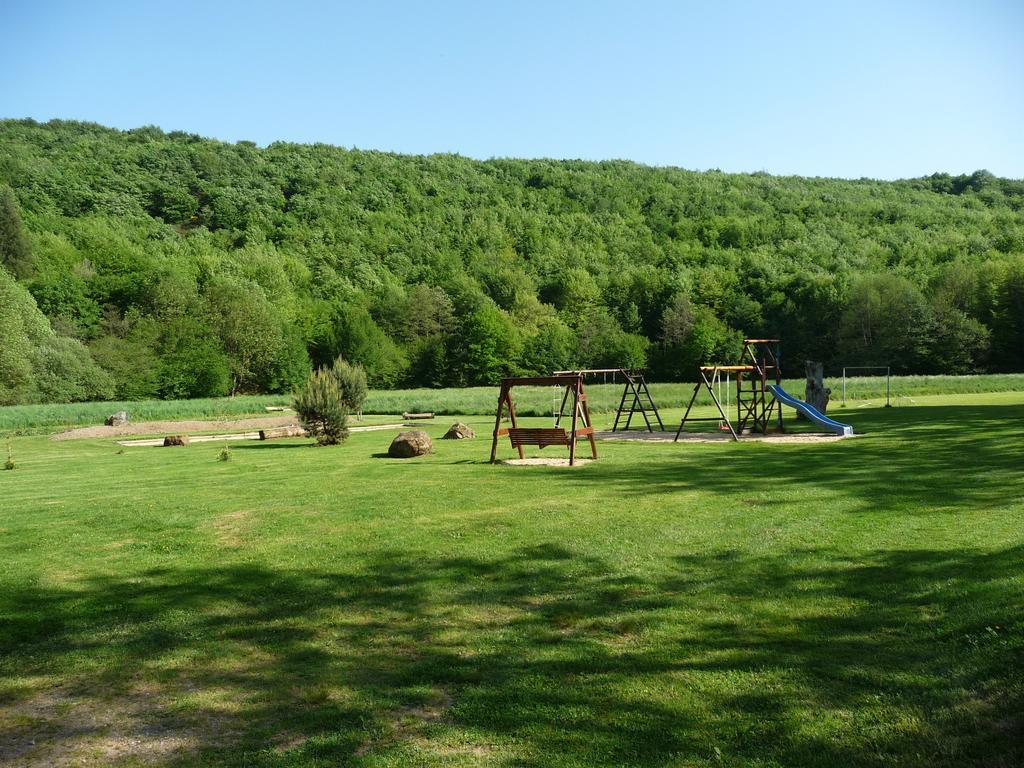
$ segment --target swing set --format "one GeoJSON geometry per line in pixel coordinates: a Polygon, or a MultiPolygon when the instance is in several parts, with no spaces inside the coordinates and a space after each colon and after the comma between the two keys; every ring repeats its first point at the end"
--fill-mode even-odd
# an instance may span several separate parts
{"type": "Polygon", "coordinates": [[[569,448],[569,466],[575,466],[577,442],[581,438],[589,439],[593,459],[598,457],[596,444],[582,375],[578,373],[541,377],[515,377],[502,379],[500,389],[490,457],[490,463],[496,463],[499,437],[508,436],[512,447],[517,450],[520,459],[525,459],[523,446],[536,446],[541,449],[550,446],[563,446],[569,448]],[[559,424],[561,415],[553,428],[525,428],[518,425],[511,390],[517,386],[552,386],[566,389],[562,401],[562,412],[570,395],[573,403],[571,429],[567,430],[559,424]],[[506,428],[501,426],[506,410],[511,426],[506,428]]]}
{"type": "Polygon", "coordinates": [[[777,430],[782,431],[782,406],[768,388],[769,384],[781,385],[781,356],[779,339],[744,339],[741,363],[736,365],[700,366],[699,371],[700,379],[697,383],[675,436],[677,442],[687,422],[717,421],[726,427],[735,441],[745,430],[764,434],[770,430],[773,420],[777,420],[777,430]],[[727,377],[734,376],[736,384],[736,418],[735,425],[730,419],[720,397],[720,384],[722,373],[727,377]],[[690,415],[702,387],[706,388],[720,416],[698,417],[690,415]],[[719,393],[715,391],[715,383],[719,384],[719,393]]]}

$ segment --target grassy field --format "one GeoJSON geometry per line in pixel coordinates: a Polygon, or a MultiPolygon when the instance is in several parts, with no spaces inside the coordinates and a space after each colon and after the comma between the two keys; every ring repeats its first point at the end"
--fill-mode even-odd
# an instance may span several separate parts
{"type": "MultiPolygon", "coordinates": [[[[390,433],[357,433],[341,448],[316,448],[304,440],[235,444],[229,461],[217,461],[220,444],[124,449],[104,440],[54,442],[41,435],[10,440],[17,468],[0,476],[0,764],[303,766],[1015,766],[1024,763],[1024,527],[1024,393],[923,398],[917,408],[851,408],[843,414],[864,436],[823,445],[602,443],[600,461],[574,469],[492,466],[485,463],[490,439],[437,443],[434,456],[405,462],[382,458],[390,433]]],[[[486,416],[469,418],[482,436],[490,429],[486,416]]],[[[427,428],[439,438],[448,421],[427,428]]]]}
{"type": "MultiPolygon", "coordinates": [[[[266,406],[287,405],[291,399],[286,394],[174,401],[110,402],[36,405],[0,407],[0,434],[18,434],[45,431],[49,428],[102,424],[105,417],[118,410],[126,410],[134,421],[185,419],[223,420],[264,414],[266,406]]],[[[460,389],[375,390],[370,393],[364,411],[368,414],[400,414],[404,412],[432,412],[442,415],[483,415],[495,413],[497,387],[473,387],[460,389]]],[[[893,403],[898,406],[913,405],[920,396],[943,394],[970,394],[1024,391],[1024,373],[970,376],[917,376],[893,377],[891,384],[893,403]]],[[[518,412],[524,415],[542,416],[551,414],[558,404],[553,389],[524,387],[515,391],[518,412]]],[[[885,377],[860,377],[849,380],[847,396],[851,407],[884,401],[886,387],[885,377]]],[[[615,412],[622,394],[621,384],[588,383],[588,397],[593,411],[597,414],[615,412]]],[[[661,408],[683,407],[692,394],[693,384],[685,383],[651,384],[652,395],[661,408]]],[[[804,380],[790,380],[783,383],[789,392],[799,395],[803,392],[804,380]]],[[[829,379],[826,383],[833,387],[835,404],[839,408],[841,379],[829,379]]],[[[710,399],[703,390],[697,401],[702,404],[710,404],[710,399]]]]}

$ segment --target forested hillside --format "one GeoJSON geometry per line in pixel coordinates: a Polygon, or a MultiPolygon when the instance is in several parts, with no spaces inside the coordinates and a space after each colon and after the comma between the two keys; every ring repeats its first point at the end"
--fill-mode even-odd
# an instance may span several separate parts
{"type": "Polygon", "coordinates": [[[792,374],[810,357],[835,365],[888,364],[906,374],[1024,370],[1024,182],[997,178],[985,172],[892,182],[793,178],[645,167],[622,161],[472,160],[456,156],[407,156],[318,145],[226,143],[148,128],[123,132],[83,123],[0,120],[0,402],[109,398],[191,397],[290,390],[314,366],[341,356],[364,365],[374,386],[491,384],[508,372],[533,373],[575,366],[648,366],[655,380],[693,379],[697,363],[733,359],[742,334],[779,336],[792,374]]]}

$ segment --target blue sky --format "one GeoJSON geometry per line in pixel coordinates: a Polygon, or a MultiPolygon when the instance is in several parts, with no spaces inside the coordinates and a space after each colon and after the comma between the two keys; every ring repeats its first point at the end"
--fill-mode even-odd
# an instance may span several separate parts
{"type": "Polygon", "coordinates": [[[122,128],[153,124],[228,140],[319,142],[412,153],[455,152],[473,157],[623,158],[658,165],[825,176],[894,178],[986,168],[1003,176],[1024,177],[1024,0],[805,2],[481,2],[143,2],[8,0],[0,8],[0,116],[81,119],[122,128]]]}

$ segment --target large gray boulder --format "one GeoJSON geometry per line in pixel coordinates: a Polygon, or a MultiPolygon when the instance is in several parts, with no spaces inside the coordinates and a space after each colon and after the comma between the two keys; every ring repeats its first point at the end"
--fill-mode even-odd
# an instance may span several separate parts
{"type": "Polygon", "coordinates": [[[475,438],[475,432],[466,424],[459,422],[452,425],[442,439],[468,439],[475,438]]]}
{"type": "Polygon", "coordinates": [[[107,417],[104,422],[106,426],[112,426],[116,427],[128,424],[129,420],[127,413],[123,410],[115,413],[107,417]]]}
{"type": "Polygon", "coordinates": [[[428,454],[432,452],[432,442],[428,434],[421,430],[412,430],[399,433],[392,442],[388,451],[389,456],[397,458],[409,458],[428,454]]]}

